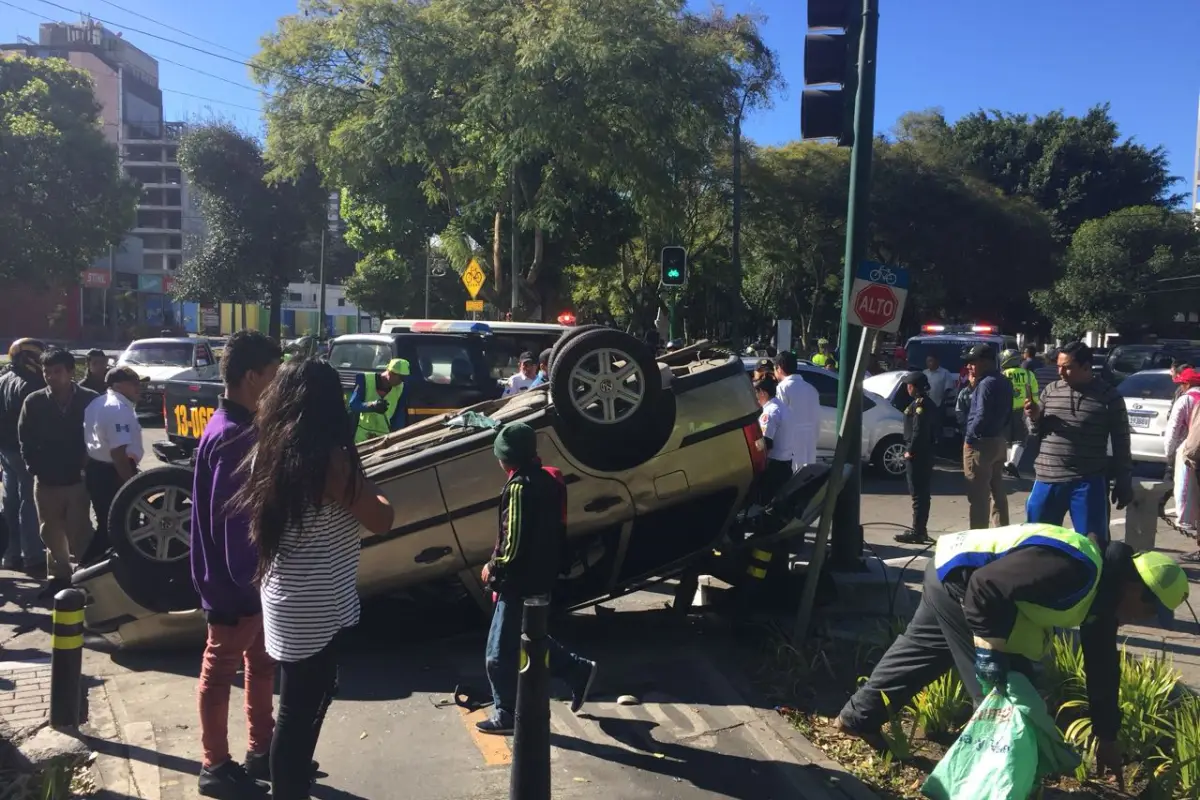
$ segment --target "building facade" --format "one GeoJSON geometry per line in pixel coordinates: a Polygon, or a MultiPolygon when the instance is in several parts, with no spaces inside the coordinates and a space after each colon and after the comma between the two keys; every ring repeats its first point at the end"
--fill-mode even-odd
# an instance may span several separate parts
{"type": "Polygon", "coordinates": [[[91,74],[105,136],[117,147],[123,171],[142,186],[135,225],[121,242],[84,271],[81,290],[71,293],[64,312],[62,298],[48,298],[61,320],[65,313],[71,330],[33,331],[42,312],[24,307],[11,310],[26,318],[22,331],[8,330],[9,306],[18,296],[0,297],[0,335],[65,335],[98,341],[120,341],[168,329],[183,328],[179,305],[169,298],[175,272],[182,262],[185,237],[203,234],[203,223],[177,162],[178,146],[185,124],[164,121],[157,60],[95,21],[87,20],[80,23],[45,23],[39,26],[39,41],[0,46],[0,50],[19,52],[29,57],[61,58],[91,74]]]}
{"type": "MultiPolygon", "coordinates": [[[[193,303],[182,303],[181,308],[182,326],[188,332],[214,336],[227,335],[242,329],[267,330],[269,325],[269,310],[265,305],[225,303],[212,306],[193,303]]],[[[295,338],[300,336],[317,334],[321,329],[319,311],[319,283],[290,283],[283,300],[281,319],[281,338],[295,338]]],[[[343,287],[336,285],[326,285],[325,335],[334,336],[351,333],[378,331],[379,321],[360,311],[346,300],[343,287]]]]}

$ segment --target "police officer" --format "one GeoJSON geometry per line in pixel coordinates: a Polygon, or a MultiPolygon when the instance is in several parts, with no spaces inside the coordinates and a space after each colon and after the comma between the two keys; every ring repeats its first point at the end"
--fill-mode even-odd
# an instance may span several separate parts
{"type": "Polygon", "coordinates": [[[1039,393],[1038,381],[1033,371],[1024,366],[1022,354],[1014,349],[1006,349],[1000,355],[1000,367],[1004,376],[1008,378],[1013,388],[1013,412],[1010,419],[1009,444],[1004,472],[1013,478],[1020,479],[1019,466],[1028,436],[1028,430],[1025,418],[1024,407],[1026,399],[1035,399],[1039,393]]]}
{"type": "Polygon", "coordinates": [[[106,393],[93,399],[84,411],[84,437],[89,457],[84,472],[84,481],[97,522],[97,531],[83,559],[84,564],[96,563],[109,548],[109,512],[114,498],[120,488],[135,475],[144,454],[143,434],[136,411],[142,383],[136,371],[127,366],[117,366],[106,374],[106,393]]]}
{"type": "Polygon", "coordinates": [[[934,430],[938,422],[938,408],[929,397],[929,381],[923,372],[914,371],[908,373],[901,381],[907,385],[908,394],[912,398],[904,413],[904,435],[907,484],[912,501],[913,521],[911,529],[894,537],[898,542],[911,544],[927,544],[933,541],[928,535],[927,527],[931,502],[931,482],[934,459],[934,430]]]}
{"type": "Polygon", "coordinates": [[[1118,626],[1156,620],[1166,628],[1188,596],[1188,577],[1169,555],[1151,551],[1136,553],[1123,542],[1112,542],[1102,549],[1089,538],[1065,528],[1040,522],[941,535],[925,573],[924,588],[918,607],[906,631],[895,639],[868,679],[843,708],[834,724],[844,733],[879,743],[879,730],[888,717],[888,708],[903,708],[917,692],[953,666],[976,706],[991,688],[1006,689],[1010,672],[1023,672],[1036,678],[1036,664],[1044,658],[1055,629],[1079,628],[1090,712],[1097,743],[1095,755],[1098,770],[1120,772],[1121,758],[1116,739],[1121,720],[1118,699],[1121,663],[1117,648],[1118,626]]]}
{"type": "Polygon", "coordinates": [[[354,389],[349,401],[349,410],[356,418],[355,442],[359,443],[386,435],[390,432],[404,427],[407,423],[407,404],[402,402],[405,380],[411,374],[408,360],[397,358],[390,361],[384,371],[377,373],[362,373],[356,376],[354,389]]]}
{"type": "Polygon", "coordinates": [[[817,343],[818,351],[811,360],[814,365],[822,367],[835,372],[838,368],[835,357],[829,351],[829,341],[825,338],[820,338],[817,343]]]}

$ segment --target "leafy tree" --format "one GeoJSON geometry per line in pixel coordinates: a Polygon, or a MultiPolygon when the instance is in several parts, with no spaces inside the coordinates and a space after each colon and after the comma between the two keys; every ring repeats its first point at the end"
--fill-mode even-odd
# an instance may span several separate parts
{"type": "Polygon", "coordinates": [[[1039,116],[980,110],[949,124],[939,110],[920,112],[904,116],[894,130],[900,140],[916,144],[928,156],[934,153],[951,165],[969,171],[1001,189],[1006,195],[1027,197],[1050,216],[1056,237],[1064,244],[1084,221],[1103,217],[1119,209],[1136,205],[1172,206],[1181,198],[1170,191],[1178,179],[1169,175],[1165,148],[1148,148],[1132,140],[1121,141],[1119,130],[1107,104],[1095,106],[1080,118],[1058,111],[1039,116]]]}
{"type": "Polygon", "coordinates": [[[415,288],[411,267],[392,252],[371,253],[358,263],[355,273],[344,284],[346,298],[359,308],[381,319],[391,316],[408,317],[413,295],[420,291],[415,288]]]}
{"type": "MultiPolygon", "coordinates": [[[[734,39],[713,18],[686,13],[678,0],[602,0],[584,6],[559,0],[537,5],[501,3],[496,0],[438,0],[417,4],[375,0],[308,0],[301,15],[284,18],[255,61],[258,79],[273,90],[268,107],[268,153],[280,174],[294,175],[311,160],[329,181],[381,205],[389,193],[363,187],[381,176],[419,188],[427,204],[445,215],[443,245],[458,269],[478,243],[490,243],[491,299],[504,303],[509,293],[510,214],[517,209],[519,286],[526,307],[545,316],[560,302],[562,269],[570,265],[612,264],[639,227],[630,222],[670,206],[676,185],[710,164],[713,143],[729,134],[729,98],[739,84],[734,39]]],[[[405,207],[414,208],[417,192],[401,190],[405,207]]],[[[397,233],[389,245],[396,250],[410,248],[397,233]]],[[[403,218],[388,214],[389,225],[404,226],[403,218]]],[[[745,40],[752,32],[742,25],[738,34],[745,40]]]]}
{"type": "Polygon", "coordinates": [[[175,296],[205,302],[266,300],[270,308],[269,334],[280,335],[282,296],[289,282],[313,274],[321,226],[325,224],[324,195],[313,169],[301,172],[295,180],[268,180],[266,165],[258,142],[226,122],[214,122],[191,128],[180,142],[179,161],[191,185],[199,190],[200,208],[207,227],[206,235],[178,273],[175,296]]]}
{"type": "Polygon", "coordinates": [[[1120,210],[1101,219],[1086,221],[1072,237],[1065,272],[1052,288],[1034,293],[1033,300],[1039,310],[1053,321],[1055,333],[1062,336],[1076,336],[1088,331],[1132,333],[1154,316],[1154,297],[1170,287],[1163,279],[1188,275],[1200,260],[1200,240],[1192,214],[1171,211],[1154,206],[1140,206],[1120,210]]]}
{"type": "Polygon", "coordinates": [[[0,278],[43,287],[75,283],[88,264],[121,239],[122,234],[132,226],[138,193],[136,185],[121,175],[116,148],[104,137],[90,76],[62,60],[0,55],[0,184],[0,278]]]}

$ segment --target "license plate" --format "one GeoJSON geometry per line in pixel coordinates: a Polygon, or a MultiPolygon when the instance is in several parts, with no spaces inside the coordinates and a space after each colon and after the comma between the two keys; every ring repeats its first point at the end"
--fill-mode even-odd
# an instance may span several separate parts
{"type": "Polygon", "coordinates": [[[178,403],[173,409],[173,416],[177,435],[187,438],[199,439],[215,409],[204,407],[192,407],[178,403]]]}
{"type": "Polygon", "coordinates": [[[1129,421],[1130,427],[1134,429],[1149,429],[1151,422],[1151,417],[1134,416],[1130,416],[1129,421]]]}

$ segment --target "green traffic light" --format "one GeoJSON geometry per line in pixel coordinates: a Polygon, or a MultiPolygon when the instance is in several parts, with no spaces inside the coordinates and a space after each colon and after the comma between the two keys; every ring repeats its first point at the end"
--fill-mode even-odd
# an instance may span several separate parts
{"type": "Polygon", "coordinates": [[[670,269],[667,273],[668,278],[676,279],[680,277],[680,271],[677,269],[670,269]]]}

